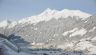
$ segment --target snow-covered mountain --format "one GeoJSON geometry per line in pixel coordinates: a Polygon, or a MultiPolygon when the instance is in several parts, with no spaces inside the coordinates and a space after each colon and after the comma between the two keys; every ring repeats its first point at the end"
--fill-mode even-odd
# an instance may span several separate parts
{"type": "Polygon", "coordinates": [[[25,22],[33,24],[31,23],[37,23],[41,21],[48,21],[52,19],[53,18],[57,19],[62,17],[65,18],[70,17],[68,16],[72,17],[76,16],[78,19],[78,17],[84,19],[85,19],[90,16],[92,15],[87,13],[86,13],[79,10],[73,10],[65,9],[60,11],[53,9],[54,10],[47,8],[45,11],[38,15],[34,16],[28,17],[19,21],[19,23],[27,23],[25,22]]]}
{"type": "Polygon", "coordinates": [[[95,19],[96,21],[96,17],[94,14],[93,16],[90,14],[83,12],[79,10],[73,10],[65,9],[60,11],[53,9],[53,10],[48,8],[48,9],[43,12],[42,13],[38,15],[25,18],[18,21],[12,22],[8,25],[5,25],[1,26],[0,31],[0,33],[4,33],[3,32],[5,33],[5,36],[7,32],[7,35],[14,34],[20,36],[25,40],[31,43],[29,44],[32,45],[33,48],[51,48],[49,47],[61,48],[67,50],[72,50],[70,51],[75,50],[84,51],[92,54],[96,54],[95,50],[96,48],[96,23],[95,19]],[[8,27],[5,32],[4,31],[5,29],[1,27],[5,27],[6,26],[8,27]]]}
{"type": "MultiPolygon", "coordinates": [[[[60,11],[53,9],[49,9],[48,7],[45,11],[38,15],[33,16],[24,18],[16,22],[16,21],[11,23],[10,26],[10,28],[14,27],[17,23],[22,23],[20,24],[28,23],[32,24],[33,23],[37,23],[41,21],[48,21],[52,19],[53,18],[57,19],[60,18],[66,18],[70,16],[71,17],[77,17],[78,20],[78,18],[85,19],[90,16],[92,15],[87,13],[86,13],[79,10],[73,10],[65,9],[60,11]]],[[[1,26],[0,24],[0,27],[7,27],[5,26],[9,25],[9,21],[5,20],[7,21],[4,21],[0,22],[1,26]]]]}
{"type": "Polygon", "coordinates": [[[4,27],[3,28],[8,26],[11,22],[12,21],[5,20],[1,22],[0,23],[0,27],[4,27]]]}

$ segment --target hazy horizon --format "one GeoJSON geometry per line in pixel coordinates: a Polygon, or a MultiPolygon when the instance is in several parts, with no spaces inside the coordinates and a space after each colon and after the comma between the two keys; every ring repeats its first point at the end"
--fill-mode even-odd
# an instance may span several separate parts
{"type": "Polygon", "coordinates": [[[84,12],[86,12],[92,14],[92,15],[96,13],[95,10],[96,12],[96,5],[95,7],[96,3],[96,0],[0,0],[1,4],[0,2],[0,21],[8,19],[11,20],[18,20],[23,18],[28,17],[42,13],[42,12],[48,8],[53,9],[59,10],[68,9],[76,10],[80,10],[84,12]]]}

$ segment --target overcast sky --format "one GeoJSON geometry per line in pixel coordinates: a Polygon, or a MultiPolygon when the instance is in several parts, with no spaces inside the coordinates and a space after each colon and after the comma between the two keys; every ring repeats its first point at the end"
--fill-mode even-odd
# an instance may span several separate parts
{"type": "Polygon", "coordinates": [[[74,9],[78,10],[76,9],[92,14],[96,14],[96,0],[0,0],[0,21],[3,20],[7,19],[12,20],[18,20],[22,18],[34,15],[38,14],[42,12],[46,9],[47,9],[47,8],[60,10],[65,9],[74,9]]]}

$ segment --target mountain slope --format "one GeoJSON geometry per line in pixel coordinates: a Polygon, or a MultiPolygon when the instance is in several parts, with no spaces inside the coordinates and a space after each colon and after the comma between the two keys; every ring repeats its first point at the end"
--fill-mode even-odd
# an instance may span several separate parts
{"type": "MultiPolygon", "coordinates": [[[[94,52],[94,49],[96,49],[96,23],[95,19],[96,21],[96,16],[91,16],[91,15],[81,11],[77,10],[71,10],[65,9],[61,11],[54,10],[48,9],[46,10],[42,13],[40,15],[34,16],[29,17],[16,22],[15,25],[10,28],[6,29],[7,34],[11,34],[15,33],[15,34],[20,36],[30,43],[33,46],[31,47],[35,47],[39,45],[41,45],[37,48],[47,47],[48,48],[53,47],[58,48],[62,48],[67,50],[71,49],[69,50],[82,50],[92,52],[90,53],[94,52]]],[[[2,30],[1,32],[2,34],[3,29],[0,29],[1,30],[2,30]]]]}
{"type": "Polygon", "coordinates": [[[19,23],[27,23],[25,22],[33,24],[31,23],[37,23],[41,21],[47,21],[53,18],[57,19],[62,17],[65,18],[70,17],[68,16],[72,17],[76,16],[78,19],[78,17],[84,19],[92,15],[90,15],[90,14],[82,12],[83,11],[77,10],[72,10],[66,9],[59,11],[54,9],[52,10],[48,8],[48,9],[45,10],[45,11],[38,15],[29,17],[21,20],[20,19],[19,23]]]}
{"type": "Polygon", "coordinates": [[[86,20],[86,18],[91,16],[91,14],[86,13],[79,10],[73,10],[65,9],[60,11],[53,9],[54,10],[47,8],[45,11],[38,15],[33,16],[29,17],[27,17],[18,21],[16,21],[12,22],[8,20],[1,22],[0,23],[1,24],[3,25],[0,25],[0,27],[5,27],[10,24],[9,28],[11,28],[15,26],[16,25],[18,24],[16,23],[21,24],[28,23],[32,24],[33,23],[37,23],[41,21],[48,21],[54,18],[56,19],[61,18],[66,18],[70,16],[71,17],[76,17],[77,19],[80,18],[84,20],[85,18],[86,20]]]}

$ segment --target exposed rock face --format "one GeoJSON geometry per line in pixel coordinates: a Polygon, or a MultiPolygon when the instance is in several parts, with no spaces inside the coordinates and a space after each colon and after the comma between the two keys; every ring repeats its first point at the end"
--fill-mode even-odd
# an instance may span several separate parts
{"type": "MultiPolygon", "coordinates": [[[[39,43],[43,43],[44,45],[42,46],[47,45],[55,45],[55,47],[62,48],[72,48],[71,51],[72,49],[79,50],[84,50],[93,51],[94,49],[95,47],[96,49],[96,23],[95,19],[96,21],[96,16],[92,16],[88,15],[86,18],[86,16],[82,17],[78,16],[77,17],[78,13],[77,14],[76,16],[70,16],[70,15],[67,17],[62,16],[66,14],[61,12],[62,13],[58,14],[60,12],[54,11],[55,12],[48,10],[45,12],[44,12],[41,14],[37,16],[33,16],[26,19],[21,20],[14,24],[16,25],[10,28],[5,29],[7,30],[3,29],[5,28],[0,28],[1,32],[0,30],[1,33],[4,33],[4,31],[4,30],[6,31],[5,33],[5,34],[11,34],[15,33],[15,34],[20,36],[26,40],[27,41],[33,43],[31,44],[36,43],[34,44],[39,43]],[[80,49],[83,47],[84,47],[84,49],[80,49]],[[86,45],[83,44],[85,43],[86,45]],[[56,16],[57,15],[59,16],[56,16]]],[[[83,14],[85,14],[84,12],[83,14]]]]}

